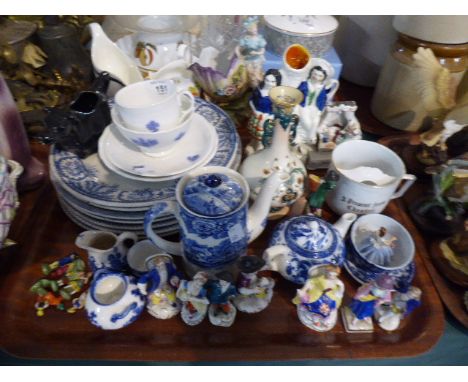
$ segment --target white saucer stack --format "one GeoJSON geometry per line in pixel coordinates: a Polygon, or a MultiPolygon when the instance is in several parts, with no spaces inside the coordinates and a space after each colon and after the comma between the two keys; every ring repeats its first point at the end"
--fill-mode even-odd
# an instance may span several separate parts
{"type": "MultiPolygon", "coordinates": [[[[145,212],[157,201],[174,199],[176,181],[188,171],[201,166],[210,165],[224,166],[236,169],[240,163],[242,150],[240,140],[232,120],[218,107],[200,99],[196,99],[193,120],[184,137],[170,150],[161,155],[150,156],[142,152],[138,147],[123,136],[113,123],[106,128],[99,141],[99,152],[83,159],[72,153],[52,148],[49,160],[51,178],[64,211],[74,222],[85,229],[94,229],[110,231],[116,233],[128,231],[144,236],[143,224],[145,212]]],[[[153,227],[157,234],[166,235],[178,232],[177,220],[171,215],[162,217],[154,222],[153,227]]]]}

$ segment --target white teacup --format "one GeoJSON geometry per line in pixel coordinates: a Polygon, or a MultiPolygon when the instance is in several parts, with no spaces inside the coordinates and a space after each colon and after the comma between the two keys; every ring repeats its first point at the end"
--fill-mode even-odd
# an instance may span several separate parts
{"type": "Polygon", "coordinates": [[[388,148],[377,143],[363,140],[345,141],[334,149],[328,172],[334,171],[338,178],[336,187],[327,194],[327,203],[333,211],[340,215],[349,212],[360,214],[381,213],[391,199],[401,197],[416,180],[414,175],[406,174],[405,165],[398,155],[388,148]],[[363,166],[381,170],[369,172],[369,180],[380,172],[379,180],[362,182],[349,177],[348,171],[363,166]],[[387,176],[388,182],[382,184],[381,180],[386,178],[382,174],[387,176]],[[397,190],[402,180],[407,181],[397,190]]]}
{"type": "Polygon", "coordinates": [[[194,106],[195,101],[193,95],[188,91],[177,93],[175,82],[168,80],[152,80],[134,83],[127,86],[118,91],[115,96],[115,107],[121,117],[123,122],[128,129],[142,132],[155,132],[169,130],[173,128],[190,113],[194,106]],[[184,97],[189,98],[190,102],[190,107],[182,109],[182,106],[184,97]]]}

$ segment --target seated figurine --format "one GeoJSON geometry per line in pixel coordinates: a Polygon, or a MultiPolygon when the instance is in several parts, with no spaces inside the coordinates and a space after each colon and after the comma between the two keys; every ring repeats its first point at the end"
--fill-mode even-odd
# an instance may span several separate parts
{"type": "Polygon", "coordinates": [[[143,284],[148,285],[144,290],[144,294],[147,294],[147,309],[150,314],[156,318],[161,319],[168,319],[173,317],[180,312],[181,305],[176,296],[176,290],[180,281],[180,276],[176,269],[171,256],[166,254],[160,254],[148,258],[146,265],[149,271],[143,276],[138,281],[139,286],[143,284]]]}
{"type": "Polygon", "coordinates": [[[332,265],[320,265],[309,269],[309,278],[301,289],[297,290],[296,296],[292,301],[297,307],[297,313],[300,320],[303,324],[311,329],[321,332],[332,330],[336,323],[338,310],[341,304],[344,292],[344,285],[338,277],[340,273],[340,268],[332,265]]]}
{"type": "Polygon", "coordinates": [[[275,283],[273,279],[268,277],[258,277],[257,273],[265,264],[264,260],[255,256],[244,256],[239,259],[238,267],[241,272],[237,283],[238,295],[234,298],[234,303],[238,310],[247,313],[256,313],[265,309],[271,301],[273,294],[273,290],[275,283]]]}
{"type": "Polygon", "coordinates": [[[206,273],[202,272],[199,272],[194,276],[192,281],[182,280],[177,291],[176,295],[183,303],[181,314],[182,319],[187,325],[194,326],[202,322],[208,312],[209,301],[207,297],[207,292],[206,285],[208,281],[208,277],[206,273]]]}
{"type": "Polygon", "coordinates": [[[391,293],[394,287],[394,280],[392,277],[385,274],[380,274],[376,279],[368,283],[364,284],[359,288],[350,305],[342,310],[343,321],[345,326],[346,331],[350,333],[355,332],[373,332],[373,327],[372,318],[375,312],[376,308],[383,304],[392,302],[392,297],[391,293]]]}
{"type": "Polygon", "coordinates": [[[401,320],[411,314],[421,303],[421,291],[419,288],[412,286],[404,285],[397,288],[393,295],[390,303],[380,305],[375,310],[374,317],[381,328],[388,331],[396,330],[399,327],[401,320]]]}
{"type": "Polygon", "coordinates": [[[234,322],[237,311],[231,300],[236,296],[237,292],[235,287],[232,283],[232,276],[227,272],[222,272],[215,275],[218,279],[208,281],[208,297],[210,304],[208,315],[211,323],[216,326],[230,327],[234,322]]]}

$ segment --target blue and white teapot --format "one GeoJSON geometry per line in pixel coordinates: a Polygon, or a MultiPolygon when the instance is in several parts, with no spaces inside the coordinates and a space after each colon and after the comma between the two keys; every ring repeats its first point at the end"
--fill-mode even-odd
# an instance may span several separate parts
{"type": "Polygon", "coordinates": [[[144,226],[146,234],[158,247],[171,254],[184,256],[186,271],[192,275],[199,271],[205,271],[213,273],[223,270],[229,270],[240,256],[246,253],[248,243],[260,235],[265,226],[273,195],[278,187],[288,175],[281,172],[275,172],[268,178],[255,202],[248,211],[249,186],[245,179],[235,171],[224,167],[212,166],[199,168],[184,176],[176,186],[176,201],[157,202],[146,214],[144,226]],[[152,223],[156,218],[169,213],[174,214],[180,223],[181,242],[176,243],[168,241],[155,234],[152,228],[152,223]]]}
{"type": "Polygon", "coordinates": [[[342,266],[346,253],[346,248],[343,239],[352,223],[356,220],[357,215],[353,213],[346,213],[333,225],[313,215],[305,215],[291,218],[284,221],[276,227],[269,244],[269,248],[264,251],[263,257],[266,263],[265,269],[279,272],[284,278],[298,284],[304,284],[308,277],[308,271],[313,265],[330,264],[338,266],[342,266]]]}

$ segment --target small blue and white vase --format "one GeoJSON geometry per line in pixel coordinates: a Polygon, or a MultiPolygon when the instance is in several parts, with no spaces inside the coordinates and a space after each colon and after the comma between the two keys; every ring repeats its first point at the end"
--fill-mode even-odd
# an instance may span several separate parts
{"type": "Polygon", "coordinates": [[[105,330],[113,330],[120,329],[130,324],[136,320],[142,312],[145,306],[146,298],[140,291],[135,278],[121,273],[104,270],[98,270],[95,274],[90,286],[86,299],[85,306],[88,318],[93,325],[105,330]]]}

